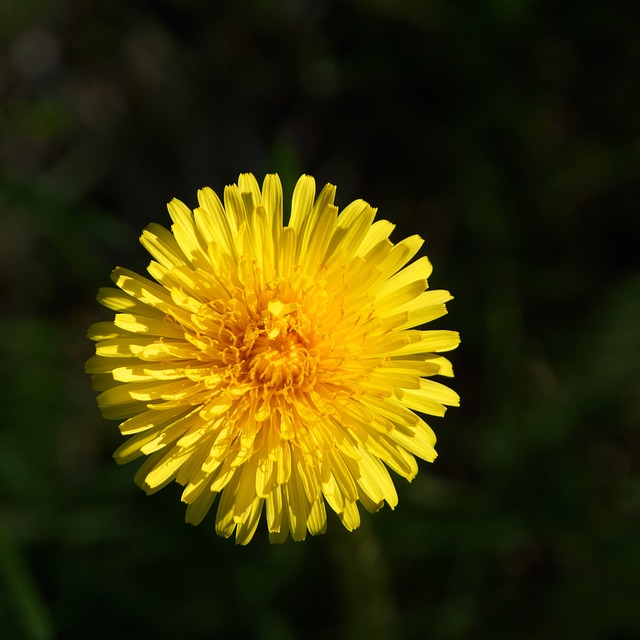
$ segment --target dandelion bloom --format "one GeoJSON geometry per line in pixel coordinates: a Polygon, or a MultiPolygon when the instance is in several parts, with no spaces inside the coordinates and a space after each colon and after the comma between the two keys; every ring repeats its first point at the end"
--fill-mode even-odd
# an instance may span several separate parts
{"type": "Polygon", "coordinates": [[[294,189],[289,224],[283,225],[283,192],[277,175],[267,175],[261,190],[253,175],[244,174],[224,191],[224,205],[209,187],[198,191],[199,207],[192,211],[179,200],[170,201],[171,231],[152,223],[142,233],[141,242],[153,258],[147,269],[154,281],[120,267],[111,276],[118,288],[101,288],[97,299],[116,314],[112,322],[98,322],[90,327],[89,337],[97,342],[96,353],[87,363],[104,417],[121,421],[120,431],[129,438],[114,453],[120,464],[148,455],[134,479],[149,494],[176,480],[182,487],[188,523],[199,524],[219,494],[215,531],[244,545],[252,538],[264,509],[271,542],[325,532],[328,504],[349,531],[360,526],[359,502],[372,513],[386,503],[393,509],[399,500],[387,467],[410,481],[419,470],[414,456],[433,462],[435,435],[417,412],[442,417],[446,405],[459,405],[458,394],[429,377],[454,375],[449,361],[439,354],[456,348],[460,338],[455,331],[414,329],[445,314],[448,291],[427,289],[432,267],[425,256],[409,264],[424,242],[414,235],[394,245],[388,238],[395,226],[386,220],[374,221],[376,210],[360,199],[339,210],[334,204],[335,187],[327,184],[317,197],[314,178],[302,175],[294,189]]]}

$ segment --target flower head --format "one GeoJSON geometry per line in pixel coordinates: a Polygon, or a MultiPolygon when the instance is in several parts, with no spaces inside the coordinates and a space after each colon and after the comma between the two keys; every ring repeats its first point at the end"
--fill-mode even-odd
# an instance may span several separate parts
{"type": "Polygon", "coordinates": [[[447,291],[427,289],[431,266],[426,256],[409,263],[424,242],[416,235],[394,244],[388,239],[395,226],[386,220],[374,221],[376,210],[360,199],[339,212],[334,203],[335,187],[327,184],[316,198],[314,178],[302,175],[294,190],[289,223],[283,226],[283,192],[277,175],[267,175],[261,189],[252,174],[241,174],[237,185],[225,187],[224,205],[209,187],[198,192],[199,207],[192,211],[179,200],[170,201],[171,231],[153,223],[144,230],[140,240],[153,258],[147,269],[153,281],[121,267],[111,275],[118,288],[101,288],[98,301],[116,312],[113,321],[93,324],[88,334],[96,343],[96,354],[87,363],[104,417],[121,421],[120,431],[129,438],[114,453],[119,464],[147,455],[135,480],[149,494],[176,480],[183,488],[187,522],[199,524],[218,496],[216,530],[223,537],[235,533],[237,543],[246,544],[253,536],[264,510],[271,542],[325,532],[328,504],[349,531],[359,527],[358,501],[369,511],[397,504],[397,494],[387,468],[411,481],[418,471],[415,456],[433,462],[435,435],[417,412],[442,417],[446,405],[458,405],[458,394],[430,377],[454,375],[449,361],[439,354],[455,348],[460,341],[456,331],[413,329],[446,313],[447,291]]]}

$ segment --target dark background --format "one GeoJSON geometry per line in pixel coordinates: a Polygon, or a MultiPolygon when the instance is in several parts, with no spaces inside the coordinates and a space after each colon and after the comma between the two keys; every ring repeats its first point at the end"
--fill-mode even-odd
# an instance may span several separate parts
{"type": "Polygon", "coordinates": [[[640,214],[640,27],[631,2],[498,0],[454,3],[443,0],[283,1],[3,0],[0,6],[0,586],[1,638],[318,638],[361,639],[564,638],[625,640],[640,637],[640,214]],[[437,327],[460,330],[463,343],[452,355],[463,406],[431,421],[439,437],[437,463],[424,465],[412,485],[398,478],[399,507],[363,517],[362,529],[349,535],[333,517],[327,535],[271,548],[262,527],[248,548],[215,536],[213,512],[197,529],[184,524],[177,484],[149,498],[133,485],[135,464],[119,468],[110,457],[121,440],[115,424],[101,420],[82,364],[93,348],[84,335],[90,322],[110,317],[94,300],[116,264],[143,271],[148,259],[136,239],[147,222],[169,223],[164,203],[176,196],[194,207],[196,190],[206,184],[219,191],[243,172],[279,172],[288,193],[302,171],[338,185],[338,205],[362,196],[398,225],[393,240],[420,232],[435,269],[430,285],[451,290],[456,298],[437,327]]]}

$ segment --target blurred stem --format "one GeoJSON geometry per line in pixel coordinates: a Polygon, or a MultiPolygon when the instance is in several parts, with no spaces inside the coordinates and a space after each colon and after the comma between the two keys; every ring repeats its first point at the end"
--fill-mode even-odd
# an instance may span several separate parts
{"type": "Polygon", "coordinates": [[[389,582],[387,565],[374,531],[365,516],[359,529],[351,533],[336,528],[333,537],[333,548],[336,567],[342,587],[345,606],[345,621],[343,637],[347,640],[392,640],[400,636],[397,612],[389,582]]]}
{"type": "Polygon", "coordinates": [[[15,608],[25,630],[25,637],[31,640],[48,640],[54,637],[53,629],[49,615],[43,602],[21,553],[0,522],[0,572],[6,585],[7,592],[15,608]]]}

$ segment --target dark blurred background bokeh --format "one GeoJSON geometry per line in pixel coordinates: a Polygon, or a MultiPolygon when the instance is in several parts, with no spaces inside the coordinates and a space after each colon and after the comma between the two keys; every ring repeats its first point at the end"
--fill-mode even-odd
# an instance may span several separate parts
{"type": "Polygon", "coordinates": [[[640,213],[640,24],[632,2],[381,0],[214,1],[2,0],[0,10],[0,638],[57,638],[332,638],[353,639],[564,638],[626,640],[640,637],[640,213]],[[398,478],[399,508],[364,517],[361,529],[348,535],[333,517],[326,536],[271,548],[262,529],[247,549],[215,537],[212,514],[198,529],[185,525],[176,484],[148,499],[133,484],[134,465],[118,467],[110,457],[120,440],[115,424],[101,420],[82,364],[93,348],[84,335],[89,322],[109,317],[94,300],[116,264],[142,270],[148,262],[137,235],[151,221],[168,224],[165,203],[174,196],[194,206],[196,190],[206,184],[219,191],[242,171],[279,173],[287,190],[302,171],[337,185],[340,206],[362,196],[398,225],[393,239],[420,232],[435,269],[431,286],[450,289],[456,298],[438,327],[460,329],[464,343],[452,356],[463,406],[434,421],[441,456],[410,484],[398,478]]]}

